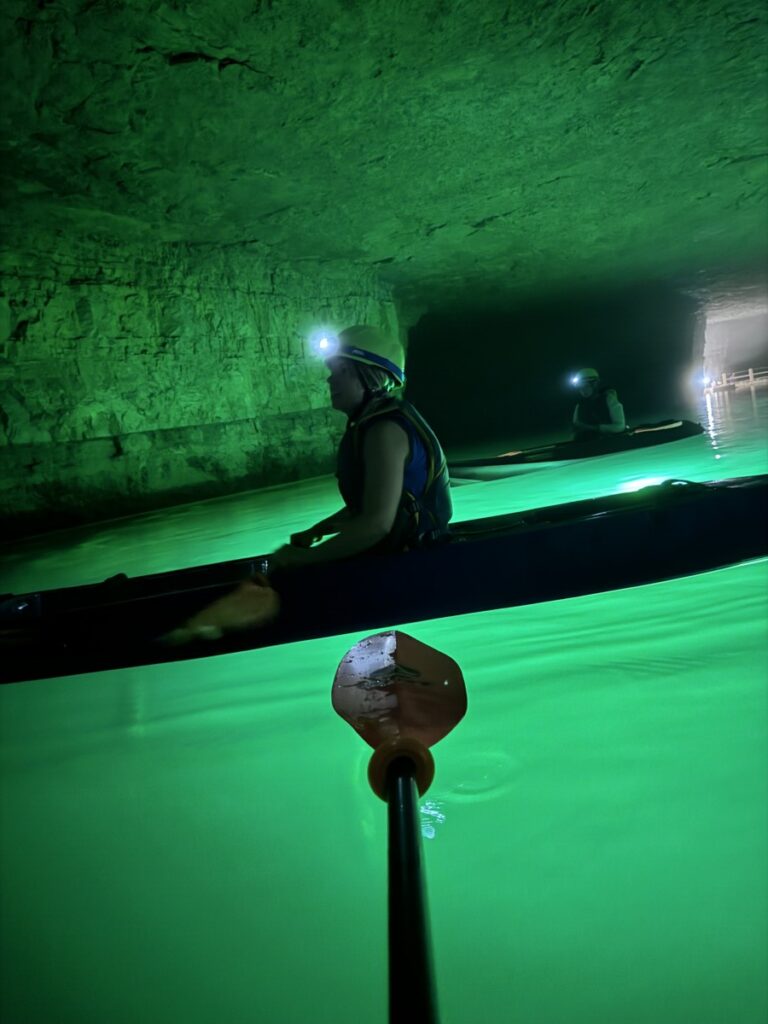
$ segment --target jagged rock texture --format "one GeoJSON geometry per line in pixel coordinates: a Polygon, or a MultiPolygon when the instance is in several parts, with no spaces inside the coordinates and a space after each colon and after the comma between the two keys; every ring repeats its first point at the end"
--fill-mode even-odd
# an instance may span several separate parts
{"type": "Polygon", "coordinates": [[[397,330],[396,313],[386,290],[376,284],[370,271],[305,264],[278,265],[246,247],[217,248],[171,244],[139,248],[118,244],[74,242],[63,235],[34,247],[28,237],[4,257],[3,311],[10,328],[0,367],[0,515],[35,525],[120,513],[188,497],[202,497],[328,471],[343,419],[329,409],[324,367],[308,353],[307,335],[313,323],[375,322],[397,330]]]}
{"type": "Polygon", "coordinates": [[[300,350],[303,327],[317,317],[395,323],[392,287],[406,327],[421,310],[494,301],[517,302],[544,290],[660,279],[721,310],[763,301],[768,187],[766,6],[754,1],[537,0],[516,4],[500,0],[130,0],[8,0],[0,15],[4,68],[0,160],[7,277],[0,307],[0,424],[6,509],[53,509],[69,504],[102,511],[104,502],[276,479],[327,465],[334,433],[321,388],[311,386],[300,350]]]}
{"type": "Polygon", "coordinates": [[[530,3],[393,0],[221,0],[11,0],[5,5],[6,54],[4,121],[5,194],[31,218],[89,216],[158,239],[228,243],[256,239],[285,258],[352,259],[375,265],[397,284],[450,291],[469,280],[516,288],[606,274],[699,274],[754,258],[765,244],[766,152],[766,7],[752,0],[649,3],[534,0],[530,3]]]}

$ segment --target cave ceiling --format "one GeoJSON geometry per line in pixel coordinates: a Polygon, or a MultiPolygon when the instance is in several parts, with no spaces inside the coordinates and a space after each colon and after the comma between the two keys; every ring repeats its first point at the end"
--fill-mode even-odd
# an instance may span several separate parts
{"type": "Polygon", "coordinates": [[[151,0],[7,0],[3,14],[2,190],[6,219],[35,228],[78,229],[133,239],[244,247],[290,260],[349,260],[372,265],[405,296],[526,292],[559,283],[665,278],[702,294],[721,307],[758,291],[767,235],[768,74],[765,3],[697,1],[677,2],[498,2],[494,0],[245,0],[162,2],[151,0]]]}

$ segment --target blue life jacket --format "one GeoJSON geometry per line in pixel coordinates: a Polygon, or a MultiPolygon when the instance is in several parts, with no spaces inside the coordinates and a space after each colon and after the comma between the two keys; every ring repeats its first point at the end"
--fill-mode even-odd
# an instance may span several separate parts
{"type": "Polygon", "coordinates": [[[369,425],[384,419],[394,421],[405,430],[409,440],[409,451],[404,470],[403,490],[392,530],[376,550],[403,550],[432,543],[448,537],[448,524],[453,513],[446,459],[435,434],[415,408],[406,401],[388,396],[371,400],[356,420],[350,419],[339,447],[337,459],[337,475],[339,490],[346,505],[354,515],[361,510],[364,488],[363,438],[369,425]]]}

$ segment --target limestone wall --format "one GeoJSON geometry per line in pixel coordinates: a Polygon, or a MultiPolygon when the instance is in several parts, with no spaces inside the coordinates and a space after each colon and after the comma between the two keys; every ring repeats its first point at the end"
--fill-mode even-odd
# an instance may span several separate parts
{"type": "Polygon", "coordinates": [[[4,536],[205,497],[329,471],[343,420],[329,408],[323,367],[307,353],[306,334],[314,323],[370,322],[396,329],[396,316],[390,296],[367,271],[350,264],[276,263],[257,244],[215,248],[174,244],[151,246],[55,233],[18,237],[9,232],[4,239],[0,334],[0,516],[4,536]]]}

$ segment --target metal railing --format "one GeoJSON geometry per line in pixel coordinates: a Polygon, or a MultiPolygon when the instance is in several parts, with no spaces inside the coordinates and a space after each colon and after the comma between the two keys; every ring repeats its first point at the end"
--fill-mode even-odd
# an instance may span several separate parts
{"type": "Polygon", "coordinates": [[[768,367],[759,367],[735,372],[723,371],[719,377],[705,380],[704,393],[709,393],[743,387],[751,387],[768,383],[768,367]]]}

